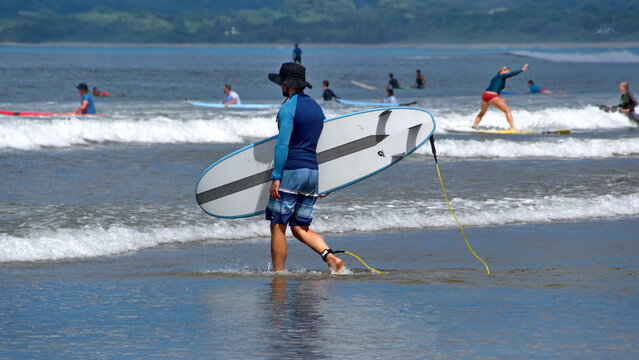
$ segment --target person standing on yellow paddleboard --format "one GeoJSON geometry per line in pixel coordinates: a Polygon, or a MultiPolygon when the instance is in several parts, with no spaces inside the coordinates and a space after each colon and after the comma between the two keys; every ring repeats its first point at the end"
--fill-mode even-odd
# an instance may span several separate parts
{"type": "Polygon", "coordinates": [[[478,124],[480,123],[490,104],[491,105],[496,107],[505,113],[508,122],[511,130],[518,130],[516,129],[510,108],[506,104],[506,100],[500,96],[501,92],[505,87],[505,82],[507,78],[517,75],[522,72],[526,72],[529,64],[524,64],[521,70],[513,71],[511,72],[507,66],[502,66],[496,76],[492,78],[489,87],[482,93],[481,109],[474,122],[471,128],[477,128],[478,124]]]}

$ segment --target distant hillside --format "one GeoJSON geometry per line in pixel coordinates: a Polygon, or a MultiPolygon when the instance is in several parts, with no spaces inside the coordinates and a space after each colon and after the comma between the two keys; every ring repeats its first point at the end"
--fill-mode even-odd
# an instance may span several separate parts
{"type": "Polygon", "coordinates": [[[411,43],[548,42],[639,41],[639,1],[597,0],[539,0],[534,2],[525,0],[310,0],[236,0],[232,1],[210,0],[23,0],[0,2],[0,42],[106,42],[129,43],[270,43],[274,42],[337,43],[411,43]]]}

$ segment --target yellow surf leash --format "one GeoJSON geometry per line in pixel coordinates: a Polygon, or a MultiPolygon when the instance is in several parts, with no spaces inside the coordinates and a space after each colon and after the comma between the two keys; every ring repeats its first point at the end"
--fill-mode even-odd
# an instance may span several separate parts
{"type": "Polygon", "coordinates": [[[365,262],[360,257],[353,253],[352,252],[340,250],[327,249],[323,251],[321,255],[324,261],[326,261],[326,256],[330,253],[344,253],[354,257],[355,258],[361,262],[365,267],[374,272],[380,274],[386,274],[385,272],[375,269],[370,266],[365,262]]]}
{"type": "MultiPolygon", "coordinates": [[[[445,201],[451,214],[461,231],[462,236],[469,250],[473,255],[477,259],[483,264],[488,275],[492,275],[487,264],[473,249],[468,239],[463,226],[457,217],[450,203],[444,184],[439,167],[434,142],[434,138],[432,135],[430,138],[431,147],[435,162],[437,173],[443,193],[445,201]]],[[[324,260],[325,261],[327,253],[344,253],[354,257],[362,263],[365,267],[374,272],[380,274],[387,274],[385,272],[375,269],[370,266],[362,259],[354,253],[347,251],[326,249],[321,255],[324,260]]]]}
{"type": "Polygon", "coordinates": [[[443,192],[444,198],[448,207],[449,211],[453,217],[461,231],[462,236],[469,250],[484,266],[488,275],[492,275],[487,264],[480,256],[475,253],[470,244],[467,237],[463,226],[455,214],[451,205],[445,189],[444,184],[439,167],[434,142],[434,136],[430,136],[430,141],[431,147],[435,162],[437,173],[441,186],[443,192]]]}
{"type": "Polygon", "coordinates": [[[345,253],[354,257],[358,260],[366,267],[370,270],[376,273],[381,274],[385,274],[385,272],[375,269],[371,267],[358,256],[355,254],[351,252],[347,251],[342,251],[345,253]]]}

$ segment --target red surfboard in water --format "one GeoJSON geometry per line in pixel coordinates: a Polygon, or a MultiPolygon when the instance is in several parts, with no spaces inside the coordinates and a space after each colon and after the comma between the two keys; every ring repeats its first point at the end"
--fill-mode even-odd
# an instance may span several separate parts
{"type": "Polygon", "coordinates": [[[55,113],[33,112],[20,112],[8,111],[0,110],[0,115],[21,116],[83,116],[87,115],[96,116],[105,116],[105,114],[84,114],[62,113],[55,113]]]}

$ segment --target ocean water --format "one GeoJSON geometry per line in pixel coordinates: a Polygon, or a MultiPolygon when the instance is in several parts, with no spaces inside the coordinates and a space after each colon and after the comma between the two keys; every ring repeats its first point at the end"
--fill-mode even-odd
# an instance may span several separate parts
{"type": "MultiPolygon", "coordinates": [[[[596,105],[618,103],[617,83],[639,84],[639,48],[327,48],[303,48],[313,98],[321,99],[321,81],[328,78],[335,93],[350,100],[369,101],[381,99],[389,71],[406,87],[419,68],[429,80],[428,88],[396,90],[396,97],[433,112],[438,126],[435,135],[439,162],[448,195],[475,251],[490,265],[491,276],[469,252],[443,198],[430,149],[427,145],[405,160],[375,176],[318,201],[313,228],[324,235],[333,248],[352,251],[387,275],[372,274],[354,259],[344,255],[349,271],[344,275],[330,275],[317,255],[291,239],[286,274],[270,274],[268,225],[261,217],[234,220],[210,218],[198,208],[193,193],[200,173],[219,158],[247,144],[276,134],[276,108],[250,111],[197,108],[182,100],[221,101],[223,83],[230,83],[246,103],[280,103],[280,90],[266,78],[291,56],[289,47],[138,47],[0,46],[0,111],[69,112],[80,104],[74,86],[80,82],[125,96],[95,99],[100,117],[0,117],[0,358],[20,359],[45,358],[276,358],[591,359],[634,358],[638,356],[639,184],[639,129],[622,114],[601,112],[596,105]],[[519,128],[536,130],[571,129],[571,135],[500,135],[464,133],[479,109],[479,96],[501,64],[517,68],[527,61],[530,70],[507,81],[507,99],[519,128]],[[526,95],[528,79],[562,94],[526,95]],[[352,85],[351,79],[381,88],[369,90],[352,85]]],[[[328,118],[365,109],[320,101],[328,118]]],[[[482,122],[483,127],[507,128],[503,114],[492,107],[482,122]]]]}

